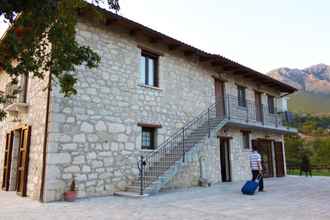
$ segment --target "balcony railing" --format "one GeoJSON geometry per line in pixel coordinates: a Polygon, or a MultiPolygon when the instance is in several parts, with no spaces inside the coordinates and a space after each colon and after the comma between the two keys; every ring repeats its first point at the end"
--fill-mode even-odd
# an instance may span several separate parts
{"type": "Polygon", "coordinates": [[[16,84],[8,83],[6,86],[4,95],[5,97],[6,102],[3,105],[4,109],[8,111],[26,111],[27,104],[26,103],[27,99],[26,101],[27,96],[26,95],[27,93],[26,88],[26,84],[23,84],[23,86],[20,86],[16,84]],[[18,105],[13,105],[16,104],[18,105]]]}
{"type": "MultiPolygon", "coordinates": [[[[240,123],[259,124],[267,126],[271,126],[278,127],[283,125],[281,113],[278,113],[276,106],[271,113],[268,106],[261,103],[256,103],[255,101],[247,100],[242,104],[245,104],[240,106],[238,96],[226,95],[224,103],[225,109],[225,115],[227,119],[240,122],[240,123]]],[[[216,102],[219,103],[219,100],[216,102]]],[[[221,105],[221,100],[220,103],[221,105]]]]}
{"type": "Polygon", "coordinates": [[[207,109],[174,133],[161,144],[157,148],[156,150],[145,156],[141,156],[137,164],[139,171],[138,184],[140,195],[143,195],[145,190],[155,181],[178,160],[185,162],[185,154],[203,139],[205,135],[211,136],[211,129],[216,131],[219,129],[219,125],[224,126],[229,121],[236,121],[242,124],[249,123],[266,125],[279,127],[282,123],[276,109],[272,109],[275,113],[269,113],[268,106],[257,103],[253,101],[239,102],[244,104],[244,106],[239,105],[238,97],[226,95],[225,98],[217,99],[215,103],[211,104],[207,109]]]}

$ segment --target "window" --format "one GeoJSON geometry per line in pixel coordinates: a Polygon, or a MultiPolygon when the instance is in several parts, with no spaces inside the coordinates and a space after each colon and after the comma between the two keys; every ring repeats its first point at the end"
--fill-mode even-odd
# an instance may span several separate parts
{"type": "Polygon", "coordinates": [[[241,131],[242,133],[242,138],[243,148],[246,149],[250,149],[250,132],[248,131],[241,131]]]}
{"type": "Polygon", "coordinates": [[[238,92],[238,105],[242,107],[246,107],[247,106],[246,99],[246,88],[242,86],[237,86],[238,92]]]}
{"type": "Polygon", "coordinates": [[[25,103],[27,102],[28,82],[28,74],[26,75],[20,75],[18,78],[18,79],[17,83],[14,83],[10,82],[6,84],[4,95],[8,96],[6,101],[5,106],[7,106],[14,103],[25,103]]]}
{"type": "Polygon", "coordinates": [[[153,54],[149,52],[142,50],[142,51],[140,59],[140,79],[141,83],[146,85],[151,86],[158,87],[158,55],[153,54]]]}
{"type": "Polygon", "coordinates": [[[269,113],[274,114],[275,112],[275,107],[274,100],[275,100],[274,96],[268,95],[268,107],[269,113]]]}
{"type": "Polygon", "coordinates": [[[154,150],[155,148],[156,129],[154,128],[146,127],[142,127],[142,149],[154,150]]]}

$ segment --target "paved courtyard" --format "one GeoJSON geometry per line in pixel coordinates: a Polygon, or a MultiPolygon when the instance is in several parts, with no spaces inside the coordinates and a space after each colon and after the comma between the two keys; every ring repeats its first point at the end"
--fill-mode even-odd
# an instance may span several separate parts
{"type": "Polygon", "coordinates": [[[142,199],[134,199],[119,197],[110,197],[87,199],[80,200],[74,203],[59,202],[46,204],[42,204],[25,198],[19,198],[13,193],[0,192],[0,219],[16,219],[23,220],[27,219],[36,220],[43,220],[54,219],[58,220],[67,219],[72,220],[77,219],[81,220],[86,219],[107,219],[111,220],[122,219],[127,219],[131,220],[140,219],[164,220],[177,219],[182,220],[187,219],[191,220],[212,219],[260,219],[264,220],[273,219],[278,219],[282,220],[289,219],[306,219],[310,220],[315,219],[330,219],[330,177],[315,177],[311,178],[290,176],[283,178],[268,179],[265,181],[267,192],[259,193],[254,196],[245,196],[241,195],[240,190],[242,183],[233,183],[217,185],[210,188],[195,188],[164,193],[155,196],[142,199]]]}

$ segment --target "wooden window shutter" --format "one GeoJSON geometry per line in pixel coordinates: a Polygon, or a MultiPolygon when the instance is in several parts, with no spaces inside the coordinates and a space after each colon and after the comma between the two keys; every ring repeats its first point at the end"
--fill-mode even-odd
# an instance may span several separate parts
{"type": "Polygon", "coordinates": [[[11,132],[6,134],[4,158],[3,175],[2,184],[2,188],[4,191],[8,191],[9,189],[10,176],[11,164],[12,154],[13,140],[13,136],[14,136],[13,132],[11,132]]]}
{"type": "Polygon", "coordinates": [[[26,196],[27,188],[28,168],[29,160],[29,156],[31,133],[31,126],[27,126],[22,128],[21,132],[21,136],[19,149],[19,153],[17,171],[17,194],[22,196],[26,196]]]}

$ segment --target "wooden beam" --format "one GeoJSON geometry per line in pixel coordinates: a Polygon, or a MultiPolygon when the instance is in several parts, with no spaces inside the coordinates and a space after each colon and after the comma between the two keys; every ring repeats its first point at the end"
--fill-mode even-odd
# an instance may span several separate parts
{"type": "Polygon", "coordinates": [[[238,68],[233,66],[227,65],[223,67],[224,72],[225,71],[228,71],[237,69],[238,68]]]}
{"type": "Polygon", "coordinates": [[[157,37],[150,37],[149,40],[149,42],[153,44],[156,43],[160,42],[161,40],[161,38],[157,37]]]}
{"type": "Polygon", "coordinates": [[[160,51],[147,47],[143,45],[138,44],[137,47],[141,49],[143,51],[144,51],[148,52],[157,56],[164,56],[164,54],[160,51]]]}
{"type": "Polygon", "coordinates": [[[194,52],[190,50],[185,50],[184,53],[185,56],[192,56],[194,52]]]}
{"type": "Polygon", "coordinates": [[[214,61],[210,64],[215,67],[215,66],[219,66],[223,65],[223,64],[217,61],[214,61]]]}
{"type": "Polygon", "coordinates": [[[237,71],[233,71],[233,74],[239,75],[243,75],[249,73],[247,71],[241,70],[235,70],[237,71]]]}
{"type": "Polygon", "coordinates": [[[180,47],[182,47],[178,44],[169,44],[168,47],[169,50],[173,51],[179,48],[180,47]]]}
{"type": "Polygon", "coordinates": [[[129,31],[129,35],[132,36],[136,36],[139,31],[141,31],[141,29],[137,28],[135,29],[133,29],[129,31]]]}
{"type": "Polygon", "coordinates": [[[211,58],[209,57],[204,56],[200,56],[199,59],[200,62],[206,62],[211,60],[211,58]]]}
{"type": "Polygon", "coordinates": [[[156,124],[142,123],[140,123],[136,124],[140,127],[153,128],[162,128],[162,125],[160,124],[156,124]]]}
{"type": "Polygon", "coordinates": [[[117,22],[118,20],[119,19],[114,19],[108,18],[107,20],[106,18],[105,25],[110,26],[117,22]]]}

